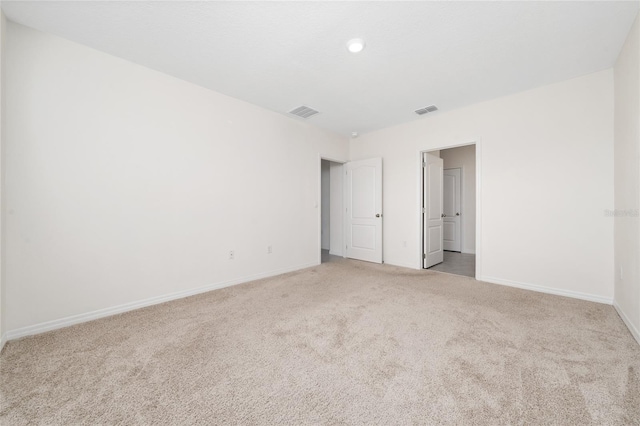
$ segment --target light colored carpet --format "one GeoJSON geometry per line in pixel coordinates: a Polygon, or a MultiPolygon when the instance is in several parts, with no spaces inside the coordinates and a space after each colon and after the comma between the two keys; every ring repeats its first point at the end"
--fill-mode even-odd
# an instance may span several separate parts
{"type": "Polygon", "coordinates": [[[549,424],[568,425],[640,423],[640,348],[610,306],[483,283],[464,277],[342,260],[288,274],[216,291],[8,343],[0,358],[0,424],[313,424],[549,424]]]}

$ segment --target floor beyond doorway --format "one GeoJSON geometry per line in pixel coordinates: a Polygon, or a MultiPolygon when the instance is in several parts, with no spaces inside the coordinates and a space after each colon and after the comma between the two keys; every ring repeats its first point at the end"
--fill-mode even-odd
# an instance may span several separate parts
{"type": "Polygon", "coordinates": [[[321,252],[321,261],[322,263],[333,262],[341,260],[343,260],[343,257],[335,255],[330,254],[329,250],[322,249],[321,252]]]}
{"type": "Polygon", "coordinates": [[[444,251],[444,260],[442,263],[435,265],[429,269],[434,271],[450,273],[451,274],[466,276],[474,278],[475,276],[475,255],[472,254],[444,251]]]}

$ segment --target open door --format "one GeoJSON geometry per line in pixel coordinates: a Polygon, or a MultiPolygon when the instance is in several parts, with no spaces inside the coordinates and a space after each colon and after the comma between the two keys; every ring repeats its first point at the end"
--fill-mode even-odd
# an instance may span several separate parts
{"type": "Polygon", "coordinates": [[[436,264],[443,262],[443,160],[435,155],[428,153],[423,153],[423,227],[424,233],[423,238],[424,268],[428,268],[436,264]]]}
{"type": "Polygon", "coordinates": [[[345,226],[346,230],[346,257],[361,260],[378,263],[382,263],[382,158],[377,158],[350,162],[345,164],[346,178],[345,184],[346,216],[345,226]]]}

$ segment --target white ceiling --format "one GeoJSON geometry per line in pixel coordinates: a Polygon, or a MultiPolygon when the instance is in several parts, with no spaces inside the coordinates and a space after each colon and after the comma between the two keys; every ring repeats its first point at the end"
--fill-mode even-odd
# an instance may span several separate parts
{"type": "Polygon", "coordinates": [[[79,1],[2,1],[2,9],[10,20],[75,41],[220,92],[284,114],[297,106],[307,105],[321,112],[306,121],[346,135],[354,131],[362,133],[404,122],[427,118],[418,116],[412,111],[434,103],[443,111],[605,69],[613,65],[638,10],[638,1],[614,2],[232,2],[79,1]],[[349,54],[345,47],[346,40],[362,37],[368,45],[361,54],[349,54]]]}

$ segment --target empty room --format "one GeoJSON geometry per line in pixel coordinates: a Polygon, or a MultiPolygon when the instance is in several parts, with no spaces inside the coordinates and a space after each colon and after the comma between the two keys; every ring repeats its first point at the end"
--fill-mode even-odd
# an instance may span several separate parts
{"type": "Polygon", "coordinates": [[[535,425],[640,425],[640,1],[353,1],[1,1],[0,8],[0,425],[376,424],[535,425]]]}

